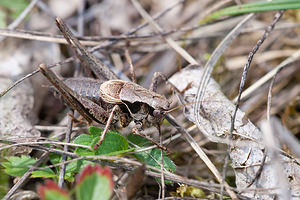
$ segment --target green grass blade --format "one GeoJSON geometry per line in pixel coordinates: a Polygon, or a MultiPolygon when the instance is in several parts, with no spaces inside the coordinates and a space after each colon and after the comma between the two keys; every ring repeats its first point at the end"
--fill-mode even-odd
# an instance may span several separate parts
{"type": "Polygon", "coordinates": [[[209,15],[203,19],[198,23],[202,24],[217,19],[224,16],[229,16],[242,14],[251,13],[261,12],[279,10],[296,9],[300,9],[300,1],[298,0],[275,0],[271,1],[263,1],[251,3],[228,7],[215,12],[209,15]]]}

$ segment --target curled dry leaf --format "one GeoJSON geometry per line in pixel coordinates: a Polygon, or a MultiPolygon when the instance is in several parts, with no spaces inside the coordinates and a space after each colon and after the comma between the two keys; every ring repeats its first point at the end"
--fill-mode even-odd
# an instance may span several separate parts
{"type": "MultiPolygon", "coordinates": [[[[6,140],[17,142],[34,142],[40,136],[40,132],[33,127],[32,121],[34,114],[38,110],[42,103],[42,102],[35,103],[33,99],[43,99],[43,95],[46,95],[47,90],[41,90],[39,85],[43,85],[45,80],[40,77],[33,79],[33,85],[29,80],[23,82],[0,98],[0,138],[6,140]],[[38,87],[39,91],[34,93],[35,88],[38,87]]],[[[4,91],[7,87],[11,86],[14,81],[25,74],[36,69],[37,63],[46,62],[53,62],[53,60],[59,60],[59,49],[57,44],[51,44],[44,42],[25,42],[21,40],[17,42],[6,39],[0,47],[0,92],[4,91]]],[[[19,147],[10,148],[10,155],[28,154],[32,150],[29,148],[19,147]]]]}
{"type": "MultiPolygon", "coordinates": [[[[180,91],[184,91],[182,101],[182,103],[190,103],[185,108],[185,116],[191,121],[195,123],[201,132],[213,142],[224,143],[228,143],[228,138],[231,124],[232,116],[235,107],[220,90],[220,88],[216,82],[211,78],[204,95],[205,102],[202,103],[202,108],[200,112],[200,118],[197,124],[195,120],[194,109],[194,100],[197,93],[200,78],[202,77],[203,70],[200,68],[188,68],[176,74],[169,79],[169,82],[173,84],[180,91]],[[191,87],[187,88],[190,83],[191,87]]],[[[259,129],[246,118],[245,113],[238,109],[235,123],[235,127],[231,144],[232,146],[230,153],[230,157],[232,162],[232,166],[235,172],[236,178],[236,183],[238,190],[245,189],[254,178],[259,168],[264,156],[265,146],[263,143],[263,136],[259,129]]],[[[300,165],[292,158],[285,155],[281,155],[282,162],[285,175],[288,179],[292,194],[296,195],[300,193],[300,189],[297,186],[297,180],[300,180],[300,165]]],[[[249,188],[256,189],[257,184],[261,188],[270,189],[275,188],[279,182],[277,174],[278,172],[269,165],[265,165],[262,173],[258,181],[249,188]]],[[[277,191],[269,191],[264,194],[258,194],[252,191],[246,191],[242,194],[252,198],[270,198],[270,194],[277,191]]],[[[267,158],[267,162],[271,162],[268,156],[267,158]]]]}
{"type": "MultiPolygon", "coordinates": [[[[33,107],[33,91],[30,83],[26,81],[19,87],[10,93],[1,98],[0,103],[0,138],[5,139],[16,142],[31,142],[37,140],[35,139],[41,135],[32,125],[28,118],[33,107]]],[[[10,155],[28,154],[31,150],[29,148],[19,147],[15,147],[10,151],[10,155]]],[[[0,77],[0,90],[2,91],[12,84],[12,80],[10,78],[6,78],[0,77]]]]}
{"type": "MultiPolygon", "coordinates": [[[[34,92],[31,84],[29,81],[25,81],[13,90],[0,98],[0,138],[5,140],[9,140],[15,142],[27,142],[34,141],[40,136],[40,132],[35,129],[32,125],[30,119],[32,115],[32,112],[34,100],[34,92]]],[[[0,91],[3,91],[14,82],[12,78],[25,73],[26,67],[23,66],[30,66],[31,54],[27,52],[29,47],[27,42],[27,45],[23,45],[16,49],[16,46],[12,45],[4,50],[4,48],[0,48],[1,53],[0,62],[1,69],[0,86],[0,91]]],[[[16,147],[10,150],[11,154],[15,155],[22,154],[28,154],[31,150],[28,148],[20,147],[16,147]]]]}

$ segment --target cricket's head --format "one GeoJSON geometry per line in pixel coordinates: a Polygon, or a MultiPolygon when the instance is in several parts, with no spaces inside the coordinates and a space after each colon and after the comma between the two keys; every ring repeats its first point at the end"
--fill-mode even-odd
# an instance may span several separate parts
{"type": "Polygon", "coordinates": [[[170,102],[166,98],[166,97],[159,94],[150,90],[144,88],[136,84],[129,82],[127,82],[122,89],[119,96],[123,99],[121,100],[131,105],[139,105],[135,107],[137,112],[131,112],[134,110],[130,108],[131,115],[135,123],[138,130],[141,130],[144,124],[158,124],[164,117],[166,112],[170,107],[170,102]]]}
{"type": "Polygon", "coordinates": [[[166,111],[164,108],[160,107],[156,107],[154,108],[149,105],[146,103],[140,102],[136,102],[132,103],[125,101],[123,101],[123,106],[124,104],[127,109],[135,124],[135,127],[140,131],[142,130],[144,125],[147,124],[156,124],[160,122],[164,117],[166,113],[166,111]]]}
{"type": "Polygon", "coordinates": [[[110,80],[103,83],[100,88],[100,93],[104,101],[109,103],[122,104],[126,106],[131,116],[136,124],[136,129],[142,129],[142,127],[145,122],[154,123],[161,121],[164,116],[166,111],[169,110],[170,102],[163,96],[155,92],[154,92],[132,82],[125,81],[121,80],[110,80]]]}
{"type": "MultiPolygon", "coordinates": [[[[147,124],[158,124],[164,117],[166,113],[165,110],[158,108],[154,109],[154,108],[145,103],[142,103],[138,108],[137,112],[132,112],[132,110],[130,108],[129,111],[130,113],[132,118],[135,123],[135,127],[139,130],[142,130],[144,125],[147,124]]],[[[136,106],[136,103],[135,104],[136,106]]]]}

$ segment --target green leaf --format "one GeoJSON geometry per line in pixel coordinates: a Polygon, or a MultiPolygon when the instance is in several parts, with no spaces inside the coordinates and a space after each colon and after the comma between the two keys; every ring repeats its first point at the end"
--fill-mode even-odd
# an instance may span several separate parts
{"type": "Polygon", "coordinates": [[[18,157],[15,156],[9,157],[7,162],[3,162],[2,164],[5,168],[6,173],[7,173],[12,176],[23,176],[28,170],[31,166],[35,164],[36,160],[27,156],[26,156],[22,155],[24,156],[18,157]]]}
{"type": "Polygon", "coordinates": [[[29,2],[26,0],[1,0],[0,3],[0,8],[1,6],[3,7],[7,10],[8,10],[10,14],[13,19],[17,18],[26,7],[28,6],[29,2]]]}
{"type": "Polygon", "coordinates": [[[299,9],[300,7],[300,1],[298,0],[274,0],[272,1],[261,1],[245,4],[234,6],[228,7],[215,12],[209,15],[203,19],[199,22],[200,24],[208,22],[214,20],[223,16],[229,16],[241,14],[250,13],[260,12],[278,10],[295,9],[299,9]]]}
{"type": "MultiPolygon", "coordinates": [[[[76,148],[75,153],[82,156],[93,155],[116,155],[125,152],[130,151],[133,149],[128,150],[128,143],[126,139],[121,135],[115,131],[108,131],[106,136],[104,140],[100,146],[96,151],[92,151],[88,149],[80,148],[81,147],[76,148]]],[[[101,135],[102,130],[96,127],[91,126],[89,130],[91,134],[92,135],[82,134],[77,137],[74,141],[75,144],[79,144],[86,145],[93,147],[99,140],[101,135]]]]}
{"type": "Polygon", "coordinates": [[[83,163],[83,161],[82,160],[78,160],[67,164],[66,169],[65,175],[65,179],[71,182],[72,181],[74,181],[75,174],[80,172],[81,167],[83,163]]]}
{"type": "MultiPolygon", "coordinates": [[[[134,156],[139,160],[144,163],[155,167],[159,169],[160,169],[161,157],[161,150],[157,148],[156,148],[143,152],[134,153],[134,156]]],[[[143,147],[149,146],[151,143],[146,139],[140,136],[132,134],[130,134],[127,138],[129,139],[128,140],[137,145],[143,147]]],[[[165,169],[173,172],[176,170],[176,166],[170,158],[163,152],[163,159],[164,167],[165,169]]]]}
{"type": "Polygon", "coordinates": [[[1,199],[5,196],[8,191],[9,187],[9,177],[4,171],[4,169],[0,168],[0,199],[1,199]]]}
{"type": "Polygon", "coordinates": [[[152,143],[148,140],[147,139],[135,134],[129,134],[127,137],[127,139],[136,145],[142,147],[150,146],[151,144],[152,143]]]}
{"type": "MultiPolygon", "coordinates": [[[[160,169],[161,157],[161,150],[156,148],[143,152],[135,153],[136,158],[142,162],[149,165],[157,168],[160,169]]],[[[164,151],[163,154],[163,159],[164,167],[165,169],[170,171],[173,172],[176,170],[176,166],[171,159],[167,157],[167,156],[164,151]]]]}
{"type": "Polygon", "coordinates": [[[53,164],[57,164],[61,162],[62,156],[58,154],[54,153],[50,153],[49,158],[50,158],[50,162],[53,164]]]}
{"type": "Polygon", "coordinates": [[[110,198],[113,188],[113,184],[112,175],[110,169],[106,167],[107,168],[102,168],[98,165],[97,165],[93,167],[89,165],[82,171],[77,181],[77,185],[75,189],[76,191],[76,196],[78,200],[107,200],[110,198]]]}
{"type": "Polygon", "coordinates": [[[78,161],[74,161],[70,163],[68,163],[66,168],[66,172],[71,172],[75,173],[73,172],[78,173],[80,170],[80,168],[82,164],[82,160],[76,160],[78,161]]]}
{"type": "MultiPolygon", "coordinates": [[[[82,134],[78,136],[74,141],[75,144],[79,144],[84,145],[91,146],[91,144],[94,138],[92,135],[82,134]]],[[[75,149],[75,153],[81,156],[95,155],[95,152],[85,148],[78,147],[75,149]]]]}
{"type": "Polygon", "coordinates": [[[100,136],[102,131],[103,131],[103,130],[97,127],[91,126],[89,129],[90,134],[93,136],[100,136]]]}
{"type": "MultiPolygon", "coordinates": [[[[83,161],[81,160],[77,160],[69,163],[67,163],[65,174],[65,179],[69,181],[74,181],[74,177],[76,173],[79,173],[82,167],[83,161]]],[[[62,156],[57,154],[50,154],[50,160],[52,164],[56,164],[62,162],[62,156]]],[[[60,167],[56,167],[57,173],[58,174],[60,173],[60,167]]],[[[69,160],[72,158],[68,157],[67,160],[69,160]]],[[[58,177],[58,175],[56,175],[57,179],[58,177]]]]}
{"type": "MultiPolygon", "coordinates": [[[[105,138],[100,146],[96,151],[95,155],[108,155],[108,154],[112,155],[112,153],[116,153],[122,151],[128,150],[128,143],[126,139],[121,135],[115,132],[108,132],[105,138]]],[[[101,136],[97,137],[92,141],[92,146],[93,146],[99,141],[100,137],[101,136]]]]}
{"type": "Polygon", "coordinates": [[[48,168],[46,169],[33,171],[32,173],[32,177],[35,178],[53,178],[58,176],[50,169],[48,168]]]}
{"type": "Polygon", "coordinates": [[[47,191],[45,195],[45,200],[70,200],[70,198],[65,196],[60,193],[56,191],[47,191]]]}

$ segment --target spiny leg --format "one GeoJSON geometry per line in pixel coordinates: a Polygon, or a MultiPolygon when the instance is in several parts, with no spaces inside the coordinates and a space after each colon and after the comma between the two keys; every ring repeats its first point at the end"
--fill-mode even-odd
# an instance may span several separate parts
{"type": "Polygon", "coordinates": [[[41,72],[52,84],[60,93],[64,98],[67,103],[74,109],[77,110],[90,124],[92,121],[92,119],[80,104],[80,103],[76,98],[76,93],[72,90],[66,85],[57,77],[55,73],[54,73],[44,64],[40,64],[39,67],[39,69],[41,72]]]}
{"type": "MultiPolygon", "coordinates": [[[[158,91],[157,90],[157,89],[159,78],[164,79],[162,80],[167,81],[166,77],[161,73],[159,72],[155,72],[152,78],[152,83],[151,81],[150,87],[149,89],[154,92],[158,91]]],[[[161,164],[160,162],[161,168],[161,192],[162,190],[161,196],[163,200],[165,196],[165,192],[164,171],[164,165],[163,156],[163,152],[161,149],[161,164]]],[[[163,146],[162,141],[162,135],[160,127],[160,123],[156,123],[155,126],[158,131],[160,140],[159,146],[163,146]]]]}
{"type": "MultiPolygon", "coordinates": [[[[167,79],[164,74],[163,74],[160,72],[155,72],[152,78],[151,85],[150,83],[150,87],[149,89],[154,92],[158,91],[157,90],[157,89],[159,78],[164,79],[162,80],[167,81],[167,79]]],[[[159,133],[160,140],[160,144],[159,145],[163,147],[162,142],[162,136],[160,128],[160,123],[157,123],[155,126],[157,129],[159,133]]]]}
{"type": "Polygon", "coordinates": [[[78,40],[72,33],[63,21],[62,19],[58,18],[56,18],[56,24],[63,34],[63,35],[76,54],[76,55],[85,67],[90,69],[93,71],[97,78],[105,80],[118,79],[118,76],[106,65],[95,56],[86,49],[78,40]]]}
{"type": "Polygon", "coordinates": [[[108,113],[100,106],[87,98],[80,95],[70,88],[53,73],[45,64],[41,64],[40,66],[39,64],[39,69],[42,73],[52,84],[60,93],[61,94],[68,105],[75,110],[77,110],[80,114],[82,116],[87,120],[89,124],[94,120],[95,121],[102,124],[105,124],[106,120],[108,117],[108,113]]]}
{"type": "Polygon", "coordinates": [[[115,105],[112,110],[110,114],[104,129],[104,131],[103,131],[101,136],[98,142],[94,145],[93,149],[95,150],[99,148],[99,147],[103,141],[105,137],[107,132],[109,129],[111,122],[112,124],[113,117],[115,112],[121,108],[117,105],[115,105]]]}

